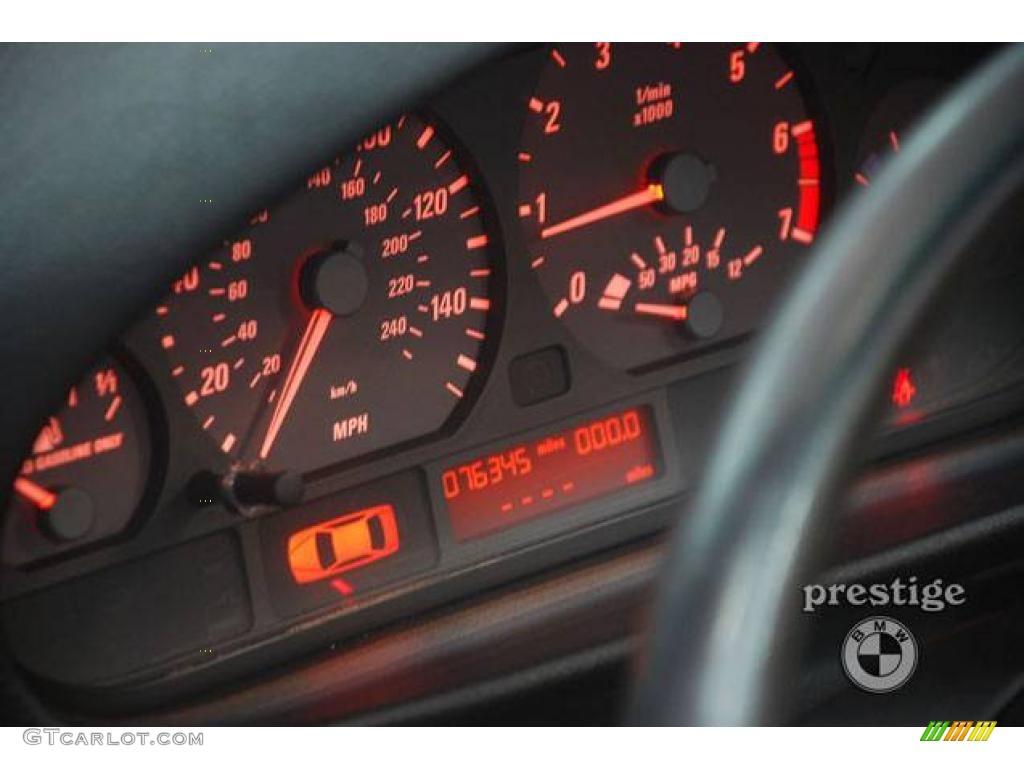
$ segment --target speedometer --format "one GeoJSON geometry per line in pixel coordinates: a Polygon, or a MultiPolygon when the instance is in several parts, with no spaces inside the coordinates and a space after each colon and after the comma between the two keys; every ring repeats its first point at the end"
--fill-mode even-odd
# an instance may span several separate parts
{"type": "Polygon", "coordinates": [[[526,103],[527,117],[518,154],[520,187],[519,214],[527,246],[526,256],[549,300],[551,310],[585,346],[616,367],[636,370],[735,339],[757,327],[769,302],[815,235],[819,219],[821,173],[816,132],[794,71],[774,47],[756,43],[724,44],[564,44],[552,48],[537,87],[526,103]]]}
{"type": "Polygon", "coordinates": [[[177,281],[168,299],[156,309],[161,325],[159,340],[185,403],[220,449],[242,466],[305,472],[441,430],[480,381],[491,308],[492,261],[481,201],[468,174],[434,125],[406,115],[363,140],[353,153],[312,174],[302,192],[275,209],[259,212],[247,229],[177,281]]]}

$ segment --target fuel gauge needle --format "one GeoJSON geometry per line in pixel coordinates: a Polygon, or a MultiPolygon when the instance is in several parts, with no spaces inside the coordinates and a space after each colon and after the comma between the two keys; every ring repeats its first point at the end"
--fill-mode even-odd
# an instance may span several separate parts
{"type": "Polygon", "coordinates": [[[17,477],[14,482],[14,489],[16,493],[42,511],[46,511],[52,508],[55,504],[57,500],[57,495],[31,480],[25,477],[17,477]]]}
{"type": "Polygon", "coordinates": [[[307,373],[332,320],[332,314],[324,308],[318,308],[312,312],[287,375],[259,452],[260,458],[264,460],[268,457],[296,395],[307,373]]]}

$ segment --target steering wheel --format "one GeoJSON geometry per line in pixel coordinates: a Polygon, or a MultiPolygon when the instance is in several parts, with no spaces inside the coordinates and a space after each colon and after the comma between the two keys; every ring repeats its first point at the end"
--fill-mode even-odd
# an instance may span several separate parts
{"type": "MultiPolygon", "coordinates": [[[[321,48],[236,48],[215,73],[183,47],[125,47],[109,53],[78,49],[60,59],[52,50],[9,47],[0,54],[0,90],[12,112],[0,132],[5,148],[0,177],[19,180],[0,189],[0,264],[8,264],[0,289],[0,355],[14,376],[0,377],[0,401],[18,405],[0,410],[0,488],[6,489],[42,415],[49,411],[76,372],[185,266],[185,255],[200,247],[330,147],[478,60],[494,49],[453,46],[414,47],[398,58],[377,45],[321,48]],[[225,92],[251,92],[249,100],[231,113],[220,108],[225,92]],[[269,153],[296,125],[304,126],[299,145],[269,153]],[[187,213],[201,196],[222,202],[201,216],[187,213]],[[231,171],[229,184],[209,169],[212,158],[231,171]],[[318,103],[320,118],[314,127],[306,117],[309,103],[318,103]],[[187,105],[178,75],[199,95],[187,105]],[[102,84],[101,121],[95,120],[97,83],[102,84]]],[[[675,533],[633,713],[636,721],[654,723],[727,724],[770,722],[784,696],[781,688],[786,596],[812,563],[811,554],[851,464],[848,458],[870,422],[872,405],[889,365],[968,241],[1024,175],[1024,46],[1007,50],[946,101],[866,194],[838,218],[761,344],[725,427],[695,508],[675,533]]],[[[16,672],[0,631],[0,702],[23,720],[55,719],[16,672]]]]}
{"type": "Polygon", "coordinates": [[[761,341],[725,421],[695,504],[671,538],[652,630],[641,664],[632,717],[638,723],[701,725],[775,724],[784,718],[793,684],[792,598],[802,576],[810,575],[825,531],[873,418],[883,385],[898,354],[975,235],[1024,180],[1024,45],[1005,51],[950,95],[919,129],[875,185],[838,216],[761,341]]]}

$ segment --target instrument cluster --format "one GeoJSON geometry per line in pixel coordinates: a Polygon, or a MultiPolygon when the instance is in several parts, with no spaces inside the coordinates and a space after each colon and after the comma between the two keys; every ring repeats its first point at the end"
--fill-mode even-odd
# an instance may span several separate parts
{"type": "MultiPolygon", "coordinates": [[[[715,419],[748,344],[808,258],[832,208],[848,195],[864,194],[921,112],[987,52],[983,49],[910,52],[849,46],[572,43],[522,50],[486,67],[324,161],[292,195],[258,211],[175,281],[163,299],[75,384],[42,429],[20,472],[4,523],[0,593],[15,653],[28,670],[59,683],[155,692],[159,670],[187,678],[219,664],[242,665],[251,647],[273,641],[287,653],[335,640],[595,551],[661,531],[694,482],[714,434],[715,419]],[[111,643],[133,651],[110,655],[111,643]]],[[[921,443],[1016,405],[1024,375],[1020,308],[1019,224],[995,230],[954,302],[934,322],[932,338],[895,370],[878,452],[921,443]]]]}

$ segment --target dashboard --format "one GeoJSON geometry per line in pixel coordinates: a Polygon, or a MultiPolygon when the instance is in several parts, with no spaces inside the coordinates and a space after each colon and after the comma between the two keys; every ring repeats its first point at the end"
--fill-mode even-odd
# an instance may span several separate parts
{"type": "MultiPolygon", "coordinates": [[[[488,64],[307,171],[295,191],[262,207],[210,249],[69,388],[24,459],[3,524],[0,593],[7,632],[19,664],[39,682],[86,706],[111,710],[199,692],[216,680],[237,677],[478,597],[486,591],[658,536],[691,491],[715,439],[719,414],[751,343],[807,259],[832,210],[869,189],[919,115],[991,50],[968,46],[577,43],[527,47],[488,64]]],[[[1004,215],[972,248],[977,251],[879,397],[880,426],[871,453],[876,462],[985,426],[1018,411],[1024,398],[1022,223],[1004,215]]]]}

